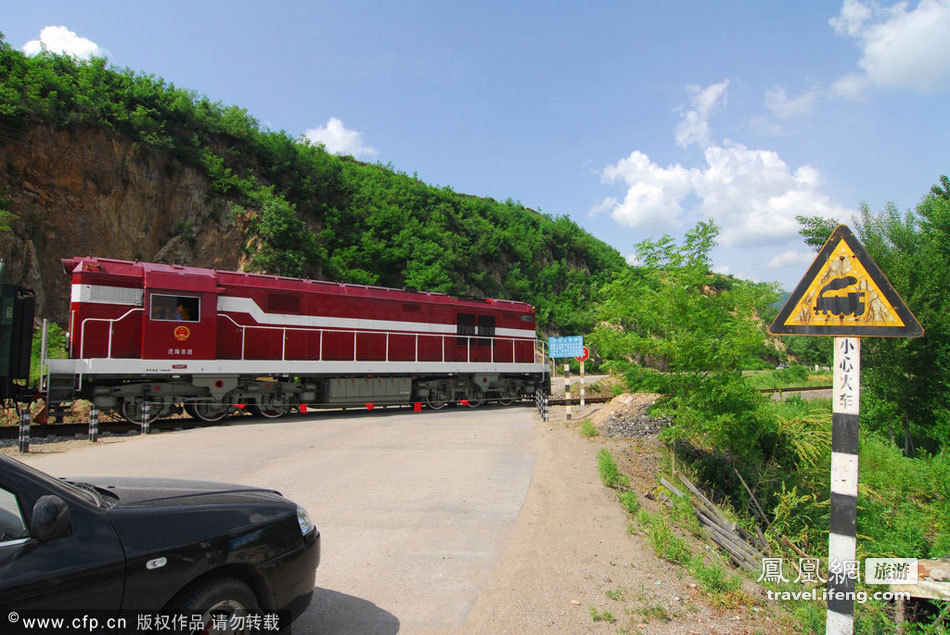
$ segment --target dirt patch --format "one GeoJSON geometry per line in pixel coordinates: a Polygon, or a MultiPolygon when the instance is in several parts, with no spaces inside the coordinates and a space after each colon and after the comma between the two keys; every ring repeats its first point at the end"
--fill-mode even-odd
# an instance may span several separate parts
{"type": "MultiPolygon", "coordinates": [[[[470,612],[464,632],[553,632],[723,634],[792,632],[782,616],[764,603],[757,585],[749,579],[743,585],[747,595],[729,608],[716,605],[685,569],[658,558],[647,536],[633,524],[618,502],[617,492],[600,484],[596,455],[601,446],[609,449],[626,475],[643,509],[661,515],[660,504],[645,495],[657,487],[657,479],[665,460],[664,447],[645,412],[657,395],[623,395],[602,406],[589,406],[566,422],[563,408],[552,408],[550,422],[537,422],[536,439],[540,451],[528,497],[491,580],[470,612]],[[589,418],[602,435],[585,440],[577,430],[584,420],[589,418]],[[618,420],[629,422],[624,437],[609,437],[603,433],[616,428],[618,420]]],[[[708,561],[719,561],[714,551],[703,542],[674,528],[688,543],[694,553],[705,553],[708,561]]]]}
{"type": "MultiPolygon", "coordinates": [[[[72,437],[56,436],[31,438],[29,449],[29,454],[58,454],[90,445],[87,435],[76,435],[72,437]]],[[[0,453],[19,459],[23,454],[19,452],[18,439],[0,439],[0,453]]],[[[136,432],[125,434],[114,434],[107,432],[102,434],[96,443],[106,444],[122,442],[140,435],[136,432]]]]}

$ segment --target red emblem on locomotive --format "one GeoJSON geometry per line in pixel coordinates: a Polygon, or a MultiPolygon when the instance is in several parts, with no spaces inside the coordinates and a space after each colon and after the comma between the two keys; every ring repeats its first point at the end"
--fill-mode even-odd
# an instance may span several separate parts
{"type": "Polygon", "coordinates": [[[188,340],[191,334],[190,330],[187,326],[180,325],[175,328],[173,333],[176,340],[180,341],[184,341],[188,340]]]}

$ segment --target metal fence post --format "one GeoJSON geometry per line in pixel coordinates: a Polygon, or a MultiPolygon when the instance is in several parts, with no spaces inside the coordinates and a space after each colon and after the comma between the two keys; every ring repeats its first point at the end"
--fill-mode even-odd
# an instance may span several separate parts
{"type": "Polygon", "coordinates": [[[97,407],[94,405],[90,407],[89,418],[89,442],[97,442],[99,431],[98,427],[99,423],[99,412],[97,407]]]}
{"type": "Polygon", "coordinates": [[[20,415],[19,440],[19,451],[22,453],[29,453],[30,435],[30,415],[29,406],[27,405],[20,415]]]}

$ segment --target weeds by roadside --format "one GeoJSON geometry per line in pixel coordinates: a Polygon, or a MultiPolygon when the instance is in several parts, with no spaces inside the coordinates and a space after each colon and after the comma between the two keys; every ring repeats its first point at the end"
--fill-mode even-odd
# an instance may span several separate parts
{"type": "Polygon", "coordinates": [[[629,480],[627,476],[620,473],[619,469],[610,451],[602,447],[598,453],[598,463],[600,476],[601,480],[605,486],[614,489],[629,489],[629,480]]]}
{"type": "Polygon", "coordinates": [[[612,623],[617,620],[611,612],[606,610],[600,612],[595,606],[590,606],[589,610],[592,621],[597,622],[605,622],[612,623]]]}
{"type": "Polygon", "coordinates": [[[585,437],[588,438],[596,436],[599,434],[597,429],[592,423],[591,419],[587,418],[582,423],[579,429],[580,434],[585,437]]]}

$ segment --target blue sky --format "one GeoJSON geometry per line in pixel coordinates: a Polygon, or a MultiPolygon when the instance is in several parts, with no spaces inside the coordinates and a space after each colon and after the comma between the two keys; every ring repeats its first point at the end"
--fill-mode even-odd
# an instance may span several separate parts
{"type": "Polygon", "coordinates": [[[18,3],[0,15],[0,29],[10,45],[30,53],[43,47],[80,56],[105,55],[113,65],[152,74],[226,104],[242,106],[265,126],[325,143],[328,150],[392,165],[431,184],[501,200],[510,198],[547,213],[568,216],[627,256],[636,242],[668,233],[678,238],[699,220],[712,217],[722,229],[714,267],[737,276],[795,287],[813,258],[797,234],[796,214],[829,216],[848,222],[861,201],[880,211],[889,200],[902,209],[912,208],[942,174],[949,174],[950,0],[799,2],[450,2],[176,2],[71,2],[18,3]]]}

